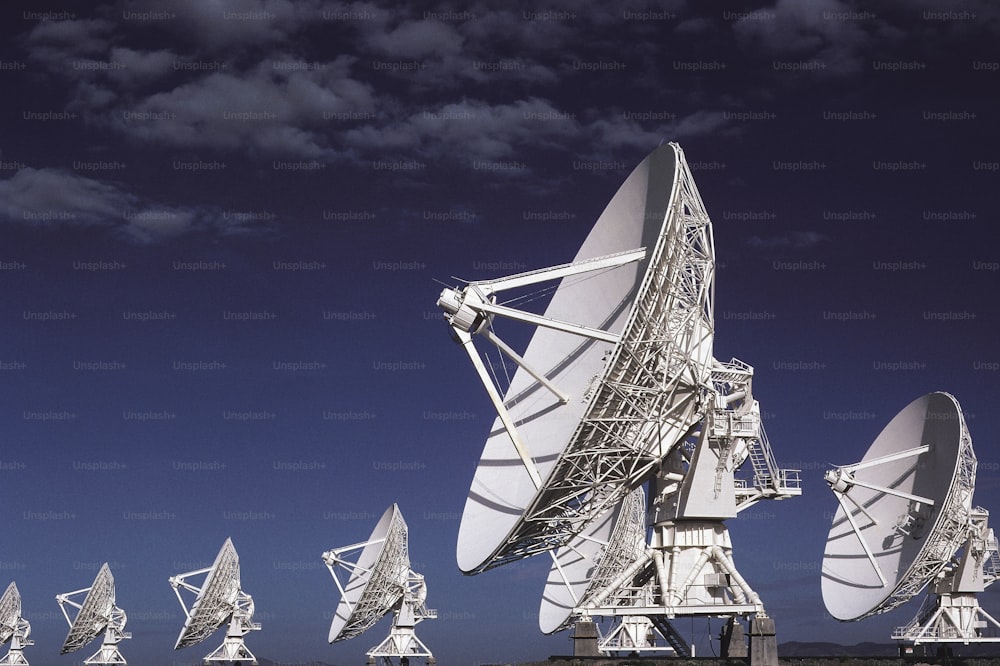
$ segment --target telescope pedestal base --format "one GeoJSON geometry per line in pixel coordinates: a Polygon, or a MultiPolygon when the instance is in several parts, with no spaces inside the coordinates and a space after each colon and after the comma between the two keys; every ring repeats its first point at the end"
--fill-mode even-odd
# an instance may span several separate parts
{"type": "Polygon", "coordinates": [[[748,654],[743,625],[740,622],[737,617],[731,617],[724,626],[720,636],[720,649],[722,658],[746,658],[748,654]]]}
{"type": "Polygon", "coordinates": [[[750,622],[750,666],[778,666],[778,661],[776,635],[774,620],[770,617],[758,614],[750,622]]]}
{"type": "Polygon", "coordinates": [[[592,621],[579,621],[574,624],[573,638],[574,652],[574,656],[599,656],[599,636],[596,623],[592,621]]]}

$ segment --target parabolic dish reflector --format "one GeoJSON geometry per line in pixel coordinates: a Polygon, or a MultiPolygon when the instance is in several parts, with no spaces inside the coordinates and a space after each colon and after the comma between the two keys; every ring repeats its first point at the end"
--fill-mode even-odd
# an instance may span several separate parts
{"type": "Polygon", "coordinates": [[[537,489],[498,416],[486,441],[464,510],[457,543],[457,564],[471,574],[564,545],[654,472],[660,462],[700,418],[702,388],[707,384],[713,355],[713,313],[714,253],[711,225],[679,145],[667,144],[650,153],[630,174],[604,210],[573,261],[578,262],[646,248],[643,260],[562,279],[543,316],[620,335],[618,343],[538,327],[523,354],[524,364],[538,370],[570,398],[565,404],[521,366],[516,370],[503,399],[543,483],[537,489]]]}
{"type": "Polygon", "coordinates": [[[175,645],[175,650],[197,644],[209,637],[213,632],[228,621],[233,614],[240,590],[240,578],[239,559],[230,537],[226,539],[206,577],[175,645]]]}
{"type": "Polygon", "coordinates": [[[17,625],[21,615],[21,598],[15,582],[11,582],[0,599],[0,645],[5,644],[11,640],[17,628],[17,625]]]}
{"type": "Polygon", "coordinates": [[[104,563],[95,578],[70,628],[61,650],[61,655],[79,650],[94,639],[107,628],[115,602],[115,594],[114,579],[108,564],[104,563]]]}
{"type": "Polygon", "coordinates": [[[827,610],[838,620],[856,620],[893,609],[913,597],[942,569],[965,540],[974,491],[976,460],[967,428],[958,401],[947,393],[935,392],[912,401],[887,424],[859,463],[840,469],[849,471],[840,487],[844,494],[829,533],[822,565],[822,593],[827,610]]]}
{"type": "Polygon", "coordinates": [[[587,529],[566,547],[558,549],[545,587],[539,613],[539,627],[543,633],[550,634],[569,627],[573,617],[573,609],[585,603],[596,593],[607,586],[642,555],[646,542],[646,518],[644,489],[640,487],[632,491],[613,512],[608,512],[590,524],[587,529]]]}
{"type": "Polygon", "coordinates": [[[328,640],[331,643],[352,638],[363,633],[397,605],[403,597],[410,568],[408,553],[408,535],[407,526],[396,504],[392,504],[384,513],[374,529],[366,545],[360,554],[347,583],[331,624],[328,640]]]}

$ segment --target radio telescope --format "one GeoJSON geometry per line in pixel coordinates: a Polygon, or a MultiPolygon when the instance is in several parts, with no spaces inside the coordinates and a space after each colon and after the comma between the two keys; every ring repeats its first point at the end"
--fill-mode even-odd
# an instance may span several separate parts
{"type": "MultiPolygon", "coordinates": [[[[725,520],[761,499],[780,499],[801,494],[797,471],[778,469],[760,424],[760,410],[751,390],[753,367],[734,359],[726,364],[713,359],[715,265],[712,226],[680,147],[671,143],[652,152],[631,173],[608,204],[572,262],[442,291],[438,301],[453,335],[467,353],[498,414],[484,448],[464,510],[456,553],[460,570],[472,574],[542,552],[568,547],[636,488],[649,483],[653,508],[652,537],[640,556],[570,612],[582,619],[597,615],[673,618],[678,615],[757,616],[759,647],[774,644],[773,625],[758,597],[736,570],[725,520]],[[504,389],[473,342],[478,337],[492,343],[517,366],[504,389]],[[523,354],[509,346],[494,329],[504,319],[537,327],[523,354]],[[515,291],[559,280],[542,315],[513,306],[538,296],[515,291]],[[751,481],[738,481],[734,473],[748,459],[754,468],[751,481]],[[515,292],[505,302],[497,301],[503,292],[515,292]]],[[[583,583],[572,577],[568,597],[578,603],[583,583]]]]}
{"type": "Polygon", "coordinates": [[[959,403],[951,394],[936,392],[917,398],[897,414],[881,432],[860,462],[827,471],[826,479],[839,503],[827,541],[822,568],[822,593],[828,612],[841,621],[858,620],[897,608],[930,584],[927,599],[912,622],[893,631],[893,638],[914,642],[998,642],[1000,638],[983,637],[980,632],[989,625],[1000,630],[1000,623],[979,606],[976,594],[996,580],[1000,566],[996,540],[988,522],[988,512],[972,504],[977,463],[972,443],[959,403]]]}
{"type": "Polygon", "coordinates": [[[90,587],[56,596],[56,599],[70,628],[61,650],[61,655],[80,650],[104,631],[104,638],[99,651],[84,661],[84,664],[119,664],[123,665],[127,663],[117,646],[124,639],[131,638],[131,634],[124,631],[127,618],[125,612],[116,605],[114,579],[108,564],[104,562],[90,587]],[[67,607],[75,608],[77,612],[74,619],[70,618],[67,607]],[[81,603],[76,601],[81,595],[86,595],[81,603]]]}
{"type": "Polygon", "coordinates": [[[411,570],[408,552],[408,528],[397,505],[393,504],[384,513],[367,541],[325,552],[322,556],[341,595],[331,626],[328,639],[330,643],[350,639],[363,633],[392,610],[393,618],[389,636],[367,653],[369,665],[379,660],[388,666],[396,659],[404,665],[413,657],[424,657],[429,665],[436,663],[432,653],[415,634],[415,625],[425,619],[436,619],[437,611],[426,608],[426,586],[423,576],[411,570]],[[338,568],[349,576],[345,585],[337,574],[338,568]],[[347,558],[360,551],[354,562],[347,558]]]}
{"type": "Polygon", "coordinates": [[[23,654],[23,647],[34,645],[34,641],[29,638],[31,630],[29,622],[21,617],[21,598],[16,584],[11,581],[0,600],[0,645],[10,642],[9,652],[0,659],[0,666],[28,666],[29,663],[23,654]]]}
{"type": "Polygon", "coordinates": [[[256,658],[244,643],[244,636],[251,631],[260,630],[260,624],[252,621],[254,606],[252,597],[241,589],[239,559],[231,538],[227,538],[211,567],[171,577],[169,581],[185,613],[186,620],[175,645],[175,649],[192,646],[205,640],[221,626],[228,623],[225,639],[219,647],[204,658],[204,663],[250,661],[254,666],[258,663],[256,658]],[[194,593],[196,597],[190,609],[185,603],[181,590],[194,593]],[[189,578],[205,575],[200,587],[190,583],[189,578]]]}

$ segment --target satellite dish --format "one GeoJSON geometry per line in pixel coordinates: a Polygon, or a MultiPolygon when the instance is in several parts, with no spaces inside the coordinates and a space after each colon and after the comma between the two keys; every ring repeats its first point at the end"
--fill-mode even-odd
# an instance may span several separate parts
{"type": "Polygon", "coordinates": [[[254,606],[252,597],[241,589],[239,559],[231,538],[227,538],[211,567],[190,572],[168,579],[186,615],[185,623],[175,645],[175,650],[202,642],[223,625],[228,623],[227,633],[222,645],[204,658],[205,662],[249,661],[256,666],[257,660],[244,643],[246,633],[260,629],[260,625],[252,621],[254,606]],[[182,589],[195,594],[196,598],[189,610],[181,594],[182,589]],[[189,577],[205,576],[200,587],[188,582],[189,577]]]}
{"type": "Polygon", "coordinates": [[[859,463],[830,470],[825,476],[839,503],[828,538],[823,562],[822,591],[827,610],[840,621],[858,620],[893,609],[909,600],[930,583],[927,599],[912,622],[893,631],[893,639],[920,642],[999,642],[1000,637],[987,637],[981,633],[988,625],[1000,630],[1000,623],[981,608],[975,595],[1000,577],[1000,559],[993,530],[988,527],[988,511],[972,505],[977,462],[963,414],[955,396],[937,391],[913,400],[888,423],[859,463]]]}
{"type": "Polygon", "coordinates": [[[131,638],[131,634],[124,631],[127,618],[123,610],[116,606],[114,579],[108,564],[104,562],[90,587],[56,596],[56,599],[70,628],[61,650],[61,655],[80,650],[104,631],[104,639],[99,651],[83,662],[86,664],[127,664],[117,647],[121,640],[131,638]],[[67,607],[75,608],[77,612],[74,619],[70,618],[67,607]],[[82,595],[86,595],[81,604],[74,600],[82,595]]]}
{"type": "Polygon", "coordinates": [[[432,653],[415,635],[414,626],[422,620],[437,618],[437,612],[426,608],[426,587],[423,576],[411,570],[408,552],[408,528],[397,505],[393,504],[384,512],[367,541],[327,551],[322,556],[341,595],[341,599],[335,612],[328,637],[330,643],[346,640],[362,634],[389,612],[393,612],[393,622],[389,637],[366,653],[370,659],[381,658],[390,663],[392,658],[399,658],[401,663],[407,663],[411,657],[425,657],[429,665],[435,663],[432,653]],[[338,569],[348,575],[347,584],[343,583],[337,573],[338,569]],[[351,561],[350,556],[357,553],[357,560],[351,561]]]}
{"type": "MultiPolygon", "coordinates": [[[[678,655],[688,656],[687,647],[668,621],[678,615],[755,616],[750,635],[761,643],[754,649],[777,660],[774,626],[758,596],[737,571],[725,521],[762,499],[781,499],[802,494],[797,470],[779,469],[762,429],[759,406],[752,393],[753,367],[736,359],[724,363],[713,358],[715,266],[712,225],[680,146],[672,143],[652,151],[627,178],[598,219],[573,262],[442,291],[438,301],[455,339],[463,345],[499,415],[487,439],[465,506],[458,537],[457,560],[464,573],[477,573],[515,560],[559,549],[540,613],[541,628],[558,631],[574,615],[623,617],[624,641],[635,644],[646,630],[660,635],[678,655]],[[641,485],[650,484],[652,537],[647,547],[633,549],[631,539],[605,566],[603,551],[618,521],[608,513],[641,485]],[[497,302],[498,293],[558,279],[559,283],[542,315],[497,302]],[[505,389],[492,377],[473,341],[476,336],[492,343],[518,366],[505,389]],[[537,326],[522,356],[498,336],[493,325],[502,318],[537,326]],[[735,472],[747,460],[753,465],[753,480],[736,479],[735,472]]],[[[596,628],[579,621],[573,647],[579,656],[597,654],[596,628]]]]}
{"type": "MultiPolygon", "coordinates": [[[[647,547],[646,535],[647,529],[645,490],[640,487],[629,493],[616,509],[593,522],[567,546],[555,551],[539,612],[539,625],[542,632],[548,634],[568,629],[577,621],[605,613],[592,603],[595,597],[611,587],[621,574],[642,558],[647,547]]],[[[667,622],[656,623],[644,615],[625,614],[614,616],[615,624],[604,633],[598,645],[599,652],[607,654],[618,652],[671,652],[688,656],[685,648],[678,651],[679,643],[673,639],[676,634],[667,622]]],[[[646,605],[651,589],[647,585],[637,594],[611,602],[620,611],[627,611],[622,604],[646,605]]]]}
{"type": "Polygon", "coordinates": [[[874,441],[861,462],[827,471],[826,478],[839,502],[826,545],[822,568],[822,593],[827,610],[838,620],[856,620],[896,608],[919,592],[941,570],[964,541],[972,507],[976,463],[968,431],[956,398],[938,391],[914,400],[894,417],[874,441]]]}
{"type": "Polygon", "coordinates": [[[23,654],[23,647],[34,645],[34,641],[30,640],[30,623],[21,616],[21,597],[15,582],[11,582],[0,599],[0,645],[11,643],[7,654],[0,660],[0,664],[15,666],[27,666],[28,662],[23,654]]]}
{"type": "Polygon", "coordinates": [[[670,144],[653,151],[629,175],[597,221],[572,263],[443,291],[438,301],[454,334],[467,351],[499,415],[485,444],[464,510],[457,545],[457,563],[465,573],[475,573],[563,545],[657,471],[661,461],[702,417],[706,408],[701,399],[712,365],[714,252],[711,226],[678,145],[670,144]],[[542,316],[496,302],[499,292],[553,280],[562,280],[542,316]],[[475,333],[493,343],[519,366],[502,397],[472,342],[475,333]],[[538,326],[522,357],[512,349],[491,329],[496,317],[510,318],[538,326]]]}
{"type": "Polygon", "coordinates": [[[591,524],[584,533],[575,538],[569,545],[556,551],[542,598],[539,614],[539,625],[542,632],[549,634],[569,628],[575,618],[574,609],[583,606],[598,592],[603,589],[631,564],[641,557],[646,545],[646,506],[644,488],[637,488],[628,495],[613,512],[609,512],[591,524]]]}

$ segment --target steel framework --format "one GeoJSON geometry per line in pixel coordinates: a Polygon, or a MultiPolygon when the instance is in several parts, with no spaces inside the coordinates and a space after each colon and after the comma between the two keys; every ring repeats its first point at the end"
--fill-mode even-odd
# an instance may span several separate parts
{"type": "MultiPolygon", "coordinates": [[[[706,418],[687,450],[686,474],[664,469],[654,503],[658,514],[653,526],[653,539],[643,553],[613,579],[603,581],[598,593],[584,600],[575,611],[579,616],[643,616],[671,619],[679,615],[735,615],[764,614],[763,602],[740,574],[732,558],[732,547],[724,521],[728,514],[734,515],[762,499],[787,499],[801,494],[798,470],[779,469],[761,427],[758,404],[751,394],[753,368],[735,359],[725,364],[716,362],[712,375],[715,408],[706,418]],[[733,473],[749,458],[755,470],[750,483],[737,484],[733,473]],[[698,497],[684,500],[685,491],[698,497]]],[[[671,470],[681,469],[675,462],[671,470]]],[[[675,455],[684,457],[680,450],[675,455]]]]}
{"type": "Polygon", "coordinates": [[[915,618],[905,626],[896,628],[891,635],[893,639],[911,642],[915,644],[953,642],[1000,642],[1000,623],[979,605],[977,595],[997,579],[1000,560],[997,541],[993,531],[988,525],[988,511],[977,506],[971,512],[966,532],[967,536],[961,557],[952,560],[938,575],[915,618]],[[989,637],[983,633],[990,628],[995,634],[989,637]]]}

